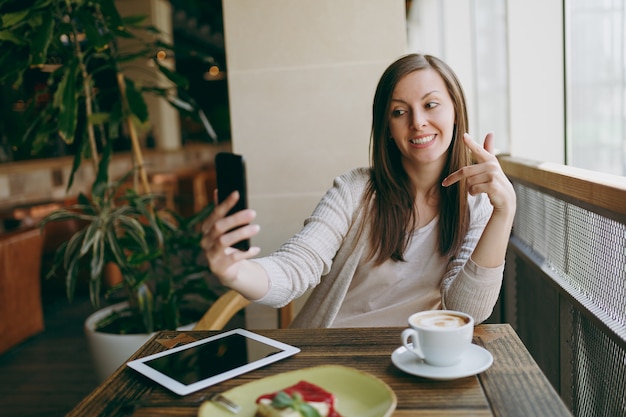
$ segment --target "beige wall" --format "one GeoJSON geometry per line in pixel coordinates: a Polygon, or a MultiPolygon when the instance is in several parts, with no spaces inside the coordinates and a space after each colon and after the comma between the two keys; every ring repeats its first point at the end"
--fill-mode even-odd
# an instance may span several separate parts
{"type": "Polygon", "coordinates": [[[247,159],[250,203],[258,212],[260,225],[265,228],[254,244],[261,245],[263,253],[269,253],[300,228],[304,217],[309,214],[334,177],[353,167],[367,164],[371,105],[375,85],[382,70],[396,57],[405,52],[406,44],[404,13],[404,2],[400,0],[329,0],[310,2],[286,0],[229,0],[224,2],[224,11],[233,151],[244,155],[247,159]]]}
{"type": "Polygon", "coordinates": [[[405,0],[327,0],[305,1],[283,0],[225,0],[223,4],[233,151],[244,155],[247,161],[250,205],[257,210],[261,233],[252,243],[262,248],[262,254],[268,254],[301,228],[304,218],[309,215],[326,190],[331,186],[334,177],[354,167],[367,165],[372,100],[377,80],[384,69],[393,60],[406,52],[405,0]]]}

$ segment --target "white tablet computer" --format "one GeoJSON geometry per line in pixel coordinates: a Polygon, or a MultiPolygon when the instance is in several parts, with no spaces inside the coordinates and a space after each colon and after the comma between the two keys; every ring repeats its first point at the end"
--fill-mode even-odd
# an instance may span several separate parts
{"type": "Polygon", "coordinates": [[[126,365],[180,395],[185,395],[288,357],[300,352],[299,348],[277,341],[243,329],[235,329],[217,335],[128,362],[126,365]]]}

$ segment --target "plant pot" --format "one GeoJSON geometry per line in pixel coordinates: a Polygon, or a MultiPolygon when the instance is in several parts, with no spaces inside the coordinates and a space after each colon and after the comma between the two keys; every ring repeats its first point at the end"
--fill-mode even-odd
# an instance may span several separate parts
{"type": "MultiPolygon", "coordinates": [[[[128,302],[122,302],[109,306],[105,307],[93,313],[86,319],[84,327],[95,370],[98,377],[101,382],[107,378],[122,365],[133,354],[147,341],[152,337],[154,333],[128,334],[114,334],[95,331],[95,327],[96,323],[116,310],[121,310],[127,307],[128,302]]],[[[179,330],[190,330],[194,327],[195,323],[193,323],[179,328],[179,330]]]]}

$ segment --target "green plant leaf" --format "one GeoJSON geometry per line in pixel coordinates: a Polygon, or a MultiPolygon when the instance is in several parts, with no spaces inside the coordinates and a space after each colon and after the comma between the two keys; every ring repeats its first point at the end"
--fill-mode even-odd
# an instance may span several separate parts
{"type": "Polygon", "coordinates": [[[132,16],[126,16],[122,18],[122,19],[124,26],[140,27],[140,25],[144,23],[146,21],[147,17],[146,15],[134,15],[132,16]]]}
{"type": "Polygon", "coordinates": [[[100,239],[101,231],[99,228],[99,220],[97,219],[86,227],[84,236],[80,250],[80,256],[84,256],[91,250],[93,245],[97,243],[95,242],[100,239]]]}
{"type": "Polygon", "coordinates": [[[53,37],[54,19],[51,13],[47,12],[40,13],[42,20],[42,24],[37,29],[31,43],[31,64],[36,66],[46,64],[48,55],[47,52],[53,37]]]}
{"type": "Polygon", "coordinates": [[[103,17],[104,15],[106,20],[108,28],[122,28],[124,24],[122,19],[115,5],[114,0],[100,0],[100,7],[103,17]]]}
{"type": "Polygon", "coordinates": [[[88,122],[94,125],[100,125],[105,123],[109,121],[111,117],[111,113],[106,113],[101,112],[97,113],[94,113],[88,117],[88,122]]]}
{"type": "Polygon", "coordinates": [[[97,308],[99,308],[100,302],[101,283],[101,279],[99,277],[96,279],[90,279],[89,282],[89,291],[91,304],[97,308]]]}
{"type": "Polygon", "coordinates": [[[76,15],[81,26],[85,32],[89,44],[97,50],[105,49],[108,45],[108,39],[101,35],[101,23],[100,21],[93,12],[85,8],[81,8],[76,11],[76,15]]]}
{"type": "Polygon", "coordinates": [[[0,31],[0,41],[4,41],[11,42],[17,45],[26,45],[27,43],[21,37],[17,36],[14,32],[5,30],[1,30],[3,31],[0,31]]]}
{"type": "Polygon", "coordinates": [[[80,248],[85,234],[85,230],[81,230],[73,235],[68,242],[65,252],[64,257],[64,266],[67,270],[70,264],[75,260],[81,258],[80,253],[80,248]]]}
{"type": "Polygon", "coordinates": [[[66,295],[70,303],[73,299],[73,296],[75,292],[76,283],[77,279],[80,260],[81,259],[75,256],[67,266],[66,281],[65,285],[66,289],[66,295]]]}
{"type": "Polygon", "coordinates": [[[69,191],[73,185],[75,173],[76,173],[80,166],[82,161],[82,157],[83,153],[87,151],[88,147],[88,143],[87,140],[81,140],[79,150],[75,153],[72,164],[72,167],[68,181],[68,184],[65,191],[69,191]]]}
{"type": "Polygon", "coordinates": [[[114,230],[109,228],[106,232],[107,234],[107,239],[109,243],[109,246],[114,257],[115,261],[121,269],[125,269],[126,265],[126,261],[124,253],[122,248],[120,245],[114,230]]]}
{"type": "Polygon", "coordinates": [[[159,63],[157,59],[153,59],[155,63],[161,72],[171,81],[180,88],[187,89],[189,86],[189,82],[187,78],[173,71],[159,63]]]}
{"type": "Polygon", "coordinates": [[[137,37],[123,27],[121,28],[111,28],[112,34],[116,37],[127,39],[137,39],[137,37]]]}
{"type": "Polygon", "coordinates": [[[158,35],[162,33],[158,28],[153,25],[146,25],[145,27],[144,25],[144,30],[145,30],[149,33],[155,34],[158,35]]]}
{"type": "Polygon", "coordinates": [[[92,247],[92,254],[90,262],[90,274],[91,280],[96,280],[100,281],[102,275],[105,262],[105,245],[104,241],[100,238],[101,234],[100,232],[96,238],[94,239],[92,247]]]}
{"type": "Polygon", "coordinates": [[[136,219],[129,216],[123,215],[119,215],[117,219],[125,235],[138,245],[144,253],[149,251],[148,243],[146,241],[146,237],[144,229],[141,223],[136,219]]]}
{"type": "Polygon", "coordinates": [[[78,68],[76,60],[72,60],[64,66],[64,70],[63,77],[54,96],[53,101],[56,106],[60,110],[58,120],[58,133],[62,140],[68,144],[73,143],[77,126],[78,114],[78,95],[76,87],[77,80],[78,68]]]}
{"type": "MultiPolygon", "coordinates": [[[[31,130],[35,132],[34,138],[31,145],[32,147],[31,154],[35,155],[41,152],[50,141],[50,138],[56,136],[56,126],[51,126],[47,127],[44,123],[37,123],[33,125],[33,130],[31,130]]],[[[25,142],[29,141],[27,137],[25,137],[25,142]]],[[[30,134],[30,129],[26,134],[30,134]]]]}
{"type": "MultiPolygon", "coordinates": [[[[61,267],[63,263],[64,256],[68,241],[65,241],[60,244],[54,254],[53,261],[51,267],[48,271],[46,275],[46,279],[50,279],[56,276],[61,267]]],[[[66,272],[68,271],[63,271],[66,272]]]]}
{"type": "Polygon", "coordinates": [[[110,144],[104,147],[98,167],[97,175],[92,186],[92,198],[100,199],[100,200],[104,199],[104,198],[109,186],[108,181],[108,167],[110,162],[112,150],[110,144]]]}
{"type": "Polygon", "coordinates": [[[7,28],[22,24],[26,19],[29,13],[28,9],[16,12],[10,13],[3,13],[0,17],[1,24],[3,28],[7,28]]]}
{"type": "Polygon", "coordinates": [[[66,209],[60,209],[51,213],[42,219],[39,225],[41,230],[43,231],[43,229],[47,223],[60,221],[71,220],[87,219],[90,217],[82,215],[80,212],[66,209]]]}
{"type": "Polygon", "coordinates": [[[152,293],[148,287],[148,286],[144,284],[140,284],[136,289],[136,293],[139,310],[141,313],[142,318],[147,332],[150,333],[154,331],[153,312],[152,305],[153,307],[153,298],[152,293]]]}
{"type": "Polygon", "coordinates": [[[196,226],[200,224],[213,212],[214,208],[214,203],[210,203],[198,212],[193,215],[189,218],[187,220],[185,228],[188,230],[193,230],[196,226]]]}
{"type": "Polygon", "coordinates": [[[133,81],[125,77],[126,87],[126,96],[131,113],[142,123],[146,122],[148,119],[148,109],[142,94],[136,87],[133,81]]]}

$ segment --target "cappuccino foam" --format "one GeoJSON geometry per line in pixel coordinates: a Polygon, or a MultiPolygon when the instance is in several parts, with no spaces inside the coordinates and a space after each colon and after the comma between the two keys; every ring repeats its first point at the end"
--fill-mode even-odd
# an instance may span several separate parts
{"type": "Polygon", "coordinates": [[[413,321],[415,325],[422,328],[431,329],[458,328],[466,325],[469,323],[469,319],[465,317],[448,313],[433,313],[416,317],[413,321]]]}

